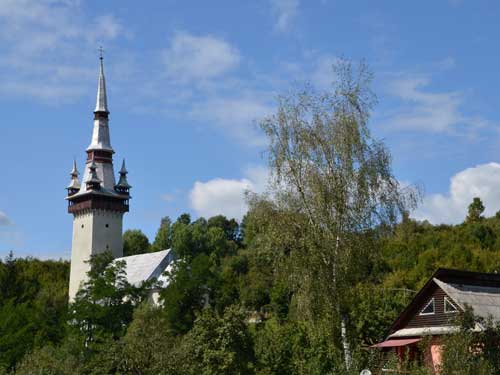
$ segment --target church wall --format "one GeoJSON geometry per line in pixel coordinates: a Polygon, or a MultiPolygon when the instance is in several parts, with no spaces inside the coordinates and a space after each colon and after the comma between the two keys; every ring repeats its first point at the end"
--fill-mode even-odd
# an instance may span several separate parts
{"type": "Polygon", "coordinates": [[[93,217],[93,243],[92,245],[93,253],[100,253],[106,251],[110,251],[113,255],[114,258],[123,256],[122,224],[122,213],[112,211],[96,210],[95,209],[93,217]]]}
{"type": "Polygon", "coordinates": [[[93,219],[90,213],[75,215],[73,222],[73,232],[72,245],[71,264],[70,275],[69,296],[71,302],[73,300],[80,286],[80,284],[85,278],[86,273],[88,270],[88,265],[84,262],[90,258],[92,246],[92,235],[93,219]]]}
{"type": "Polygon", "coordinates": [[[73,300],[80,286],[82,281],[86,280],[86,274],[89,269],[88,261],[91,255],[101,253],[109,250],[115,258],[123,256],[122,227],[122,213],[100,210],[91,210],[75,215],[73,225],[73,235],[70,278],[69,295],[70,301],[73,300]]]}

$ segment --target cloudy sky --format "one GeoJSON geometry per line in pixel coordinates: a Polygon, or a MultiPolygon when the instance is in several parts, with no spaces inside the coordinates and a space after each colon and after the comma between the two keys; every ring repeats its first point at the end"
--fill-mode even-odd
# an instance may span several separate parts
{"type": "Polygon", "coordinates": [[[19,256],[32,255],[48,259],[70,256],[72,217],[66,213],[65,191],[73,157],[82,171],[90,138],[97,80],[98,46],[104,46],[112,142],[118,160],[126,156],[133,198],[124,227],[141,229],[153,238],[162,216],[176,217],[184,211],[195,217],[221,213],[240,219],[246,208],[241,195],[246,189],[262,191],[266,180],[265,140],[256,123],[275,109],[275,96],[290,89],[292,82],[308,82],[327,90],[331,77],[330,65],[340,55],[356,60],[365,58],[376,75],[375,86],[379,101],[370,124],[375,137],[382,138],[392,150],[394,170],[399,180],[424,186],[425,199],[412,216],[436,223],[460,223],[473,196],[482,197],[489,216],[500,210],[500,54],[496,46],[500,28],[500,7],[495,1],[441,0],[407,2],[399,1],[291,0],[220,1],[164,1],[0,0],[0,166],[0,257],[12,250],[19,256]]]}

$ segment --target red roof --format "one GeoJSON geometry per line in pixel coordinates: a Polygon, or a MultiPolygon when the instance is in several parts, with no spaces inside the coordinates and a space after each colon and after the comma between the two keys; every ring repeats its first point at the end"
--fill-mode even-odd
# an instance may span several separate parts
{"type": "Polygon", "coordinates": [[[412,338],[410,339],[392,339],[370,346],[373,348],[397,347],[409,345],[420,341],[422,339],[420,338],[412,338]]]}

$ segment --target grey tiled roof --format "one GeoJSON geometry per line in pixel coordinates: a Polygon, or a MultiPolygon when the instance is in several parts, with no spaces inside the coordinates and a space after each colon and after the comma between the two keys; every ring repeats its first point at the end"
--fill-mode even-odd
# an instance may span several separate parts
{"type": "Polygon", "coordinates": [[[150,280],[154,278],[162,282],[165,287],[168,283],[168,279],[164,276],[162,274],[171,267],[172,263],[175,258],[174,254],[171,249],[161,251],[130,256],[115,259],[115,261],[125,261],[126,265],[127,280],[131,285],[139,286],[142,282],[150,280]]]}
{"type": "Polygon", "coordinates": [[[500,287],[471,285],[464,284],[446,283],[435,278],[433,279],[439,287],[463,309],[464,309],[466,305],[471,307],[475,315],[487,319],[491,317],[495,322],[500,322],[500,287]]]}

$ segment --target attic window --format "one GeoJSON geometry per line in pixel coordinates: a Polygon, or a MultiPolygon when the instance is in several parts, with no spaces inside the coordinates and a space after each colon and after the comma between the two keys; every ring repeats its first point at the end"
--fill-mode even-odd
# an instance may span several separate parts
{"type": "Polygon", "coordinates": [[[419,315],[431,315],[435,313],[435,302],[433,297],[428,303],[421,311],[419,315]]]}
{"type": "Polygon", "coordinates": [[[458,311],[455,305],[446,297],[444,297],[444,312],[447,313],[455,313],[458,311]]]}

